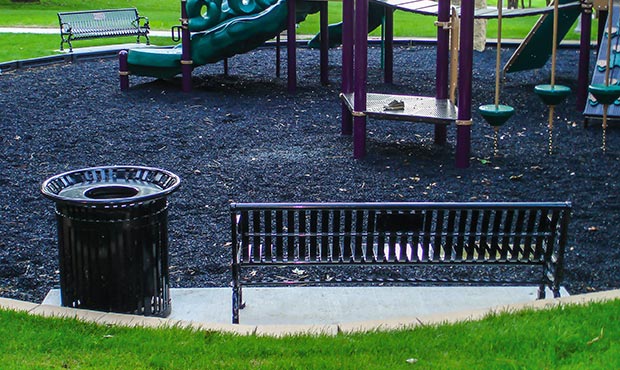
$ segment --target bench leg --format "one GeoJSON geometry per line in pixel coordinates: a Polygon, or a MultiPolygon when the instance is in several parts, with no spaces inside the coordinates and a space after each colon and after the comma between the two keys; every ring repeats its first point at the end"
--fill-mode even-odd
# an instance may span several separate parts
{"type": "Polygon", "coordinates": [[[239,315],[240,303],[239,305],[240,299],[240,287],[236,286],[233,286],[232,303],[232,323],[235,324],[239,324],[239,315]]]}
{"type": "Polygon", "coordinates": [[[545,289],[545,285],[543,284],[541,284],[538,289],[538,299],[544,299],[546,296],[545,289]]]}
{"type": "Polygon", "coordinates": [[[239,278],[241,274],[240,268],[239,264],[233,261],[232,268],[233,281],[232,282],[232,324],[239,324],[239,310],[244,308],[245,306],[242,295],[242,287],[239,278]]]}
{"type": "Polygon", "coordinates": [[[127,50],[121,50],[118,55],[119,55],[119,68],[120,90],[123,91],[127,91],[129,88],[129,76],[128,59],[128,54],[127,50]]]}

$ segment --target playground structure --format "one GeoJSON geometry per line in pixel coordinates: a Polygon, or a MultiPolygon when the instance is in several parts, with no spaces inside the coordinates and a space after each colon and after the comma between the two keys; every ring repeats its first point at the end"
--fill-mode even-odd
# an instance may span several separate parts
{"type": "MultiPolygon", "coordinates": [[[[278,38],[285,29],[287,34],[288,91],[294,94],[296,83],[296,43],[295,26],[309,14],[320,12],[320,34],[311,43],[321,42],[321,83],[327,83],[327,48],[342,41],[342,121],[341,134],[353,136],[353,157],[362,158],[366,152],[366,118],[373,118],[432,123],[435,131],[435,143],[441,145],[446,143],[447,126],[456,122],[456,168],[469,167],[472,116],[471,105],[473,50],[473,22],[475,18],[489,19],[541,15],[540,20],[504,68],[504,74],[517,71],[542,67],[580,13],[588,15],[581,18],[581,34],[577,99],[579,109],[585,105],[589,72],[590,35],[592,3],[588,0],[576,1],[558,0],[557,4],[543,8],[513,9],[474,9],[473,0],[463,1],[461,7],[451,7],[449,0],[430,1],[422,0],[369,0],[343,0],[342,24],[327,26],[327,0],[300,1],[270,0],[230,1],[226,3],[201,0],[181,0],[181,25],[172,29],[181,44],[174,48],[160,48],[136,49],[120,52],[121,90],[129,89],[129,74],[143,75],[164,78],[182,74],[183,91],[191,91],[191,71],[199,65],[216,62],[259,46],[269,39],[278,38]],[[393,82],[393,14],[396,9],[437,17],[437,47],[435,97],[371,93],[366,89],[368,30],[382,24],[384,52],[384,82],[393,82]],[[453,49],[448,45],[453,38],[453,49]],[[453,96],[458,89],[458,97],[453,96]]],[[[495,72],[499,80],[499,66],[495,72]]],[[[496,95],[500,92],[496,82],[496,95]]],[[[499,109],[497,98],[494,106],[499,109]]]]}
{"type": "MultiPolygon", "coordinates": [[[[464,1],[456,11],[460,16],[458,64],[458,96],[456,105],[448,98],[450,55],[449,44],[450,34],[454,29],[450,16],[450,0],[440,0],[436,2],[421,0],[371,0],[383,4],[385,9],[385,28],[382,32],[385,36],[385,82],[391,81],[393,70],[393,10],[403,10],[437,17],[437,60],[435,97],[410,96],[368,93],[366,85],[367,67],[367,30],[365,21],[368,11],[367,0],[343,0],[343,72],[341,97],[343,101],[341,134],[353,136],[353,157],[362,158],[366,153],[366,121],[368,117],[416,122],[426,122],[435,124],[435,143],[441,145],[446,143],[447,126],[451,123],[456,123],[456,168],[469,168],[472,116],[471,107],[472,97],[473,41],[473,18],[496,18],[498,14],[497,10],[491,9],[474,10],[474,1],[464,1]],[[404,102],[403,110],[384,110],[384,106],[394,100],[404,102]]],[[[582,17],[582,30],[580,47],[579,80],[587,80],[589,65],[590,33],[591,17],[582,17]]],[[[547,19],[547,13],[554,12],[554,6],[538,9],[523,9],[506,10],[505,17],[541,14],[547,19]]],[[[580,8],[584,11],[591,9],[591,3],[583,1],[564,4],[562,9],[580,8]]],[[[587,93],[587,86],[583,83],[583,91],[578,92],[584,97],[587,93]]],[[[555,43],[561,42],[556,33],[555,43]]],[[[558,17],[551,14],[551,19],[558,17]]],[[[560,4],[556,13],[559,14],[560,4]]]]}
{"type": "MultiPolygon", "coordinates": [[[[162,78],[170,78],[182,73],[182,91],[191,91],[191,73],[195,67],[224,60],[226,67],[226,61],[230,56],[247,52],[280,35],[282,31],[287,30],[288,71],[288,80],[289,92],[294,93],[296,84],[295,35],[295,25],[305,19],[308,14],[321,12],[321,34],[327,33],[326,1],[305,1],[301,2],[282,0],[231,0],[225,1],[181,0],[181,25],[172,28],[172,39],[182,43],[174,47],[133,49],[119,52],[119,67],[121,90],[127,90],[129,86],[129,74],[162,78]]],[[[321,44],[321,76],[324,83],[327,79],[327,36],[321,44]]]]}

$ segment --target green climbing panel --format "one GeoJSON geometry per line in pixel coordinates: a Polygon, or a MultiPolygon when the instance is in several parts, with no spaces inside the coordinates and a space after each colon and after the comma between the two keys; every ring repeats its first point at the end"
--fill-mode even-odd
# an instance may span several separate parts
{"type": "MultiPolygon", "coordinates": [[[[609,103],[607,118],[617,120],[620,116],[620,100],[612,98],[617,95],[617,90],[620,89],[620,54],[616,51],[620,49],[620,38],[617,33],[611,34],[610,75],[610,86],[605,87],[605,81],[606,49],[609,35],[604,31],[597,55],[597,64],[593,71],[588,100],[583,113],[586,118],[600,118],[603,114],[603,103],[609,103]],[[604,96],[608,93],[609,96],[604,96]],[[595,95],[598,95],[598,100],[595,95]]],[[[612,26],[617,28],[620,23],[620,8],[616,4],[612,11],[612,26]]],[[[608,25],[606,22],[604,30],[607,30],[608,25]]]]}

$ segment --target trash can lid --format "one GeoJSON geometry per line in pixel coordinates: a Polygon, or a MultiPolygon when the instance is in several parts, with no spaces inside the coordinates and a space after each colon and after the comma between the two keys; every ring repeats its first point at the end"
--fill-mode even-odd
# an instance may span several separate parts
{"type": "Polygon", "coordinates": [[[42,194],[58,203],[69,203],[88,206],[114,206],[151,201],[165,197],[177,190],[180,184],[180,177],[166,170],[148,167],[136,166],[105,166],[81,169],[59,174],[44,181],[41,187],[42,194]]]}

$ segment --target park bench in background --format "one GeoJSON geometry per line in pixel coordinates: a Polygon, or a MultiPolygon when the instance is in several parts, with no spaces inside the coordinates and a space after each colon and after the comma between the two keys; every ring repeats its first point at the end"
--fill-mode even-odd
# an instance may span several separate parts
{"type": "Polygon", "coordinates": [[[319,284],[402,283],[406,284],[429,283],[456,283],[478,285],[535,285],[539,287],[538,298],[545,298],[545,286],[558,298],[563,272],[563,257],[571,208],[570,202],[553,202],[513,203],[304,203],[300,204],[238,203],[231,204],[232,237],[233,323],[239,323],[239,309],[243,308],[242,285],[258,285],[267,286],[301,284],[319,284]],[[375,268],[392,266],[402,271],[410,267],[409,274],[402,278],[384,278],[375,268]],[[304,273],[313,266],[329,269],[329,274],[319,270],[312,278],[304,273]],[[292,267],[293,271],[284,271],[282,267],[292,267]]]}
{"type": "Polygon", "coordinates": [[[139,16],[137,9],[133,8],[127,8],[123,9],[95,10],[70,12],[62,12],[58,13],[61,41],[59,50],[63,50],[64,44],[67,43],[72,51],[72,41],[86,39],[115,37],[128,36],[137,36],[137,42],[140,43],[140,37],[145,36],[147,45],[151,44],[148,36],[149,30],[149,22],[147,17],[139,16]]]}

